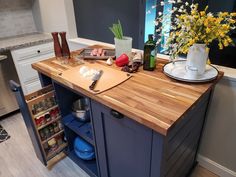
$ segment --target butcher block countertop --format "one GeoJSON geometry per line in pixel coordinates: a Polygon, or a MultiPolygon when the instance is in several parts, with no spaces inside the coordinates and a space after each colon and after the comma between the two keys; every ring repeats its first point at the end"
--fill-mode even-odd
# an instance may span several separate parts
{"type": "MultiPolygon", "coordinates": [[[[114,109],[132,119],[156,131],[165,136],[166,136],[168,132],[185,114],[189,110],[193,107],[208,90],[213,89],[214,85],[223,77],[223,72],[219,72],[217,79],[211,82],[200,84],[193,84],[176,81],[163,74],[162,69],[167,60],[157,59],[157,68],[154,72],[147,71],[143,71],[141,66],[139,72],[132,74],[131,78],[117,86],[99,94],[94,94],[75,85],[66,81],[60,76],[63,72],[75,67],[79,64],[72,58],[67,65],[56,62],[56,58],[52,58],[32,64],[32,67],[41,73],[93,99],[113,109],[114,109]]],[[[103,61],[92,61],[102,65],[106,65],[103,61]]],[[[113,64],[112,68],[121,70],[113,64]]],[[[72,53],[75,54],[80,51],[76,51],[72,53]]]]}

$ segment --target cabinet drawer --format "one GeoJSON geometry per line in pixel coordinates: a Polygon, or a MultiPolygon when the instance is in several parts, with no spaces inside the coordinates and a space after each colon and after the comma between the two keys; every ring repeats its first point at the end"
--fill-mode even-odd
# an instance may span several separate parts
{"type": "Polygon", "coordinates": [[[18,65],[18,72],[21,82],[25,83],[37,78],[38,78],[38,74],[37,71],[32,68],[31,64],[33,64],[33,63],[41,61],[46,59],[52,57],[53,54],[51,53],[50,53],[36,57],[31,58],[31,59],[19,61],[17,65],[18,65]]]}
{"type": "Polygon", "coordinates": [[[44,55],[51,54],[51,58],[53,55],[53,43],[45,43],[47,44],[43,44],[35,46],[25,48],[21,49],[15,50],[12,51],[12,54],[14,61],[18,61],[25,60],[33,58],[39,58],[43,56],[44,58],[44,55]]]}

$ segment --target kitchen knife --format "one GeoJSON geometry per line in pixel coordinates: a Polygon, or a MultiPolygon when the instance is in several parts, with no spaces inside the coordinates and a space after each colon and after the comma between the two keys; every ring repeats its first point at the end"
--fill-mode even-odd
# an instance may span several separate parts
{"type": "Polygon", "coordinates": [[[94,75],[92,79],[93,82],[89,87],[90,90],[94,90],[95,87],[98,80],[99,80],[103,73],[103,70],[99,70],[99,72],[94,75]]]}

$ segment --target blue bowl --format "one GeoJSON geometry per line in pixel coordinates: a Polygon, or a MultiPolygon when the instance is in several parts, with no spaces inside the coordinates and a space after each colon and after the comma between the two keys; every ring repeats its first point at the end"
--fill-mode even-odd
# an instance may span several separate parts
{"type": "Polygon", "coordinates": [[[76,155],[80,158],[84,160],[91,160],[95,158],[95,154],[94,147],[90,144],[84,140],[80,137],[79,136],[75,139],[74,144],[74,150],[76,155]]]}

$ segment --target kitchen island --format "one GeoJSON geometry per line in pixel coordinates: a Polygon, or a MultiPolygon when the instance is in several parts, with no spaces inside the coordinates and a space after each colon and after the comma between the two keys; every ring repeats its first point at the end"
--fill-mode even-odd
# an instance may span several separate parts
{"type": "MultiPolygon", "coordinates": [[[[200,84],[192,84],[180,82],[170,79],[162,73],[162,68],[166,62],[165,60],[157,59],[157,69],[153,72],[144,71],[141,69],[129,79],[117,86],[101,93],[95,94],[87,90],[83,89],[77,84],[69,82],[61,77],[65,71],[78,67],[77,61],[72,59],[67,65],[61,64],[53,58],[36,63],[31,66],[38,71],[43,85],[53,84],[55,90],[65,129],[65,134],[68,141],[67,155],[91,176],[112,177],[144,177],[148,176],[153,177],[180,177],[187,176],[194,166],[207,110],[215,84],[220,80],[224,73],[220,72],[216,80],[208,83],[200,84]],[[90,134],[86,136],[79,127],[78,122],[70,117],[72,103],[80,97],[87,97],[90,101],[90,115],[91,119],[90,134]],[[96,160],[92,161],[84,161],[78,158],[74,153],[73,144],[74,138],[79,135],[95,147],[96,160]]],[[[104,65],[106,64],[102,61],[92,61],[104,65]]],[[[121,70],[115,66],[110,66],[114,69],[121,70]]]]}

